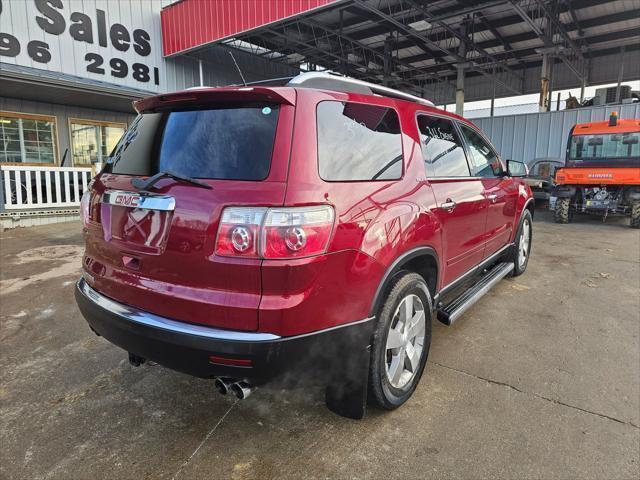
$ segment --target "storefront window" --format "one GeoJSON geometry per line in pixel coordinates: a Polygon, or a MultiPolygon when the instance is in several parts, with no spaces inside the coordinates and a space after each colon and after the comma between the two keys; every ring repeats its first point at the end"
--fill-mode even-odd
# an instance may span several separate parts
{"type": "Polygon", "coordinates": [[[104,162],[123,134],[126,128],[126,124],[110,124],[76,120],[71,120],[70,125],[73,162],[74,166],[85,165],[89,165],[104,162]]]}
{"type": "Polygon", "coordinates": [[[0,163],[10,162],[15,163],[31,163],[54,164],[56,160],[56,117],[47,117],[32,115],[0,112],[0,163]]]}

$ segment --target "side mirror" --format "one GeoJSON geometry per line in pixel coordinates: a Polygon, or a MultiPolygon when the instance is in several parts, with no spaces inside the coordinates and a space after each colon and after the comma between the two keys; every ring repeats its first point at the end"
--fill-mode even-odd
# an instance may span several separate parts
{"type": "Polygon", "coordinates": [[[525,163],[513,160],[507,160],[507,174],[511,177],[525,177],[529,175],[529,169],[525,163]]]}

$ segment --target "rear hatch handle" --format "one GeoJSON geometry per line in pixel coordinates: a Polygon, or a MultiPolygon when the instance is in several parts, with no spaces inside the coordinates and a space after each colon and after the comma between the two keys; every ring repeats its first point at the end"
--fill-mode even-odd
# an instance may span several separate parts
{"type": "Polygon", "coordinates": [[[169,178],[203,188],[212,189],[212,186],[196,179],[169,171],[161,171],[145,180],[139,178],[135,178],[130,181],[133,186],[141,191],[149,192],[151,187],[162,178],[169,178]]]}

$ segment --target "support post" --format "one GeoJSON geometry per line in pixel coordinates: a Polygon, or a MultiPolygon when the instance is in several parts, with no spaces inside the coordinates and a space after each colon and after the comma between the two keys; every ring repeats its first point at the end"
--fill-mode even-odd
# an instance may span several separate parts
{"type": "Polygon", "coordinates": [[[560,110],[561,96],[561,92],[558,92],[557,97],[557,106],[556,110],[558,111],[560,110]]]}
{"type": "MultiPolygon", "coordinates": [[[[4,181],[0,181],[0,213],[2,213],[5,209],[5,204],[4,185],[4,181]]],[[[0,178],[3,177],[3,172],[0,166],[0,178]]],[[[10,195],[10,192],[7,192],[7,195],[10,195]]],[[[1,226],[0,229],[1,231],[1,226]]]]}
{"type": "Polygon", "coordinates": [[[551,111],[552,107],[554,78],[555,68],[555,57],[551,55],[548,68],[549,72],[548,79],[549,77],[549,84],[548,88],[549,90],[547,102],[547,111],[551,111]]]}
{"type": "MultiPolygon", "coordinates": [[[[491,100],[490,109],[490,117],[494,116],[495,99],[496,93],[496,83],[494,80],[493,84],[491,100]]],[[[493,75],[495,78],[495,65],[493,68],[493,75]]]]}
{"type": "MultiPolygon", "coordinates": [[[[467,65],[466,62],[459,62],[456,66],[457,73],[456,86],[456,107],[455,114],[462,116],[464,111],[464,76],[467,65]]],[[[461,40],[458,49],[458,56],[466,60],[467,50],[466,42],[461,40]]],[[[465,40],[466,39],[469,31],[469,23],[465,20],[460,30],[465,40]]]]}
{"type": "Polygon", "coordinates": [[[202,59],[200,59],[198,60],[199,72],[199,86],[202,87],[204,86],[204,80],[203,67],[203,63],[202,59]]]}
{"type": "Polygon", "coordinates": [[[384,40],[384,49],[383,70],[384,74],[383,83],[386,86],[388,86],[390,82],[392,62],[392,58],[393,46],[394,40],[391,34],[384,40]]]}
{"type": "Polygon", "coordinates": [[[464,67],[460,64],[456,66],[457,70],[456,91],[456,108],[455,113],[462,116],[464,111],[464,67]]]}
{"type": "Polygon", "coordinates": [[[548,111],[548,107],[549,81],[549,54],[544,52],[543,57],[541,73],[541,79],[539,99],[539,111],[544,112],[548,111]]]}
{"type": "Polygon", "coordinates": [[[624,75],[624,68],[625,50],[625,46],[622,46],[620,55],[621,55],[619,67],[618,78],[616,89],[615,102],[616,104],[620,103],[621,85],[624,75]]]}
{"type": "Polygon", "coordinates": [[[590,67],[591,65],[589,59],[585,60],[584,69],[581,85],[580,100],[581,107],[584,101],[585,91],[585,90],[588,85],[588,80],[590,77],[590,67]]]}

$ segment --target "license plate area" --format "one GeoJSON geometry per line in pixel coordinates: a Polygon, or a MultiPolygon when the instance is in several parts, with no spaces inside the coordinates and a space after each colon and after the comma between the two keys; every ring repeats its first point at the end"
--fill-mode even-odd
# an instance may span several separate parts
{"type": "Polygon", "coordinates": [[[124,250],[152,254],[160,254],[165,250],[176,201],[173,197],[156,195],[142,195],[130,192],[109,191],[104,194],[101,206],[101,219],[105,241],[110,242],[124,250]]]}

